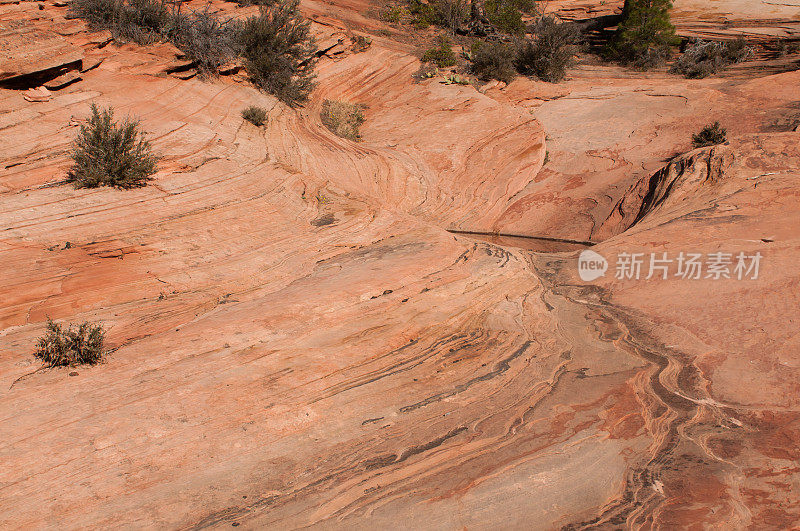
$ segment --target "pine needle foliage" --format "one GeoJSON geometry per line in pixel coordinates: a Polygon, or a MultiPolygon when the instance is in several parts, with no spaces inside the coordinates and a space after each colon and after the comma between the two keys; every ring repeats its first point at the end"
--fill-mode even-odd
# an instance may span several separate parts
{"type": "Polygon", "coordinates": [[[653,68],[663,64],[670,57],[671,47],[679,43],[674,27],[670,20],[671,0],[625,0],[622,15],[623,19],[606,51],[610,58],[643,70],[653,68]]]}

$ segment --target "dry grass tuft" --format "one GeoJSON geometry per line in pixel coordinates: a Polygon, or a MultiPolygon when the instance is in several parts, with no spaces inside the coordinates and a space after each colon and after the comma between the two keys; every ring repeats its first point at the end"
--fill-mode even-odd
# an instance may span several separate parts
{"type": "Polygon", "coordinates": [[[241,115],[243,119],[249,122],[258,127],[264,126],[267,122],[267,112],[264,108],[252,105],[242,110],[241,115]]]}
{"type": "Polygon", "coordinates": [[[360,127],[365,120],[363,113],[364,106],[340,101],[325,100],[322,107],[321,118],[323,124],[332,132],[338,136],[354,141],[361,140],[360,127]]]}

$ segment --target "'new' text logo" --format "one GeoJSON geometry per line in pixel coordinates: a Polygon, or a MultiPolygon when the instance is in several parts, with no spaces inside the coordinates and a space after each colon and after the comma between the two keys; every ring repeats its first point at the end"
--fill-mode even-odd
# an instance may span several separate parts
{"type": "Polygon", "coordinates": [[[592,281],[603,276],[608,268],[608,262],[603,256],[591,250],[585,250],[580,253],[578,260],[578,270],[581,280],[587,282],[592,281]]]}

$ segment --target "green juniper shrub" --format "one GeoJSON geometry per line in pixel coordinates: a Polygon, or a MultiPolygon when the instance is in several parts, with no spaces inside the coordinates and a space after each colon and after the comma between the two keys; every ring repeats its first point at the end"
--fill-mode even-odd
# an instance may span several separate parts
{"type": "Polygon", "coordinates": [[[653,68],[663,64],[670,57],[671,47],[678,44],[679,40],[675,34],[675,29],[670,20],[671,0],[625,0],[623,8],[622,19],[612,40],[606,48],[606,53],[609,58],[642,70],[653,68]]]}
{"type": "Polygon", "coordinates": [[[426,51],[422,56],[421,60],[424,62],[428,62],[435,63],[440,68],[445,68],[453,66],[457,63],[455,54],[453,51],[451,43],[449,39],[443,36],[439,40],[439,44],[436,48],[432,48],[426,51]]]}
{"type": "Polygon", "coordinates": [[[727,141],[727,133],[726,129],[722,128],[719,122],[717,121],[712,124],[703,128],[699,133],[692,135],[692,143],[694,148],[698,148],[716,145],[724,143],[727,141]]]}
{"type": "Polygon", "coordinates": [[[424,29],[430,26],[440,24],[441,20],[434,4],[421,1],[422,0],[410,0],[408,4],[408,11],[410,15],[412,24],[419,29],[424,29]]]}
{"type": "Polygon", "coordinates": [[[382,20],[391,23],[396,24],[400,23],[404,16],[405,10],[402,6],[395,5],[389,7],[382,11],[381,16],[382,20]]]}
{"type": "Polygon", "coordinates": [[[512,35],[520,35],[524,33],[525,29],[525,25],[522,19],[522,13],[513,0],[486,0],[484,7],[487,17],[492,24],[500,31],[512,35]]]}
{"type": "Polygon", "coordinates": [[[317,46],[309,31],[310,23],[302,18],[298,8],[299,0],[288,0],[284,3],[261,8],[259,15],[245,20],[240,35],[241,52],[245,62],[245,67],[252,81],[257,87],[274,95],[287,104],[293,106],[304,103],[315,86],[313,72],[316,60],[317,46]]]}
{"type": "Polygon", "coordinates": [[[360,126],[364,123],[365,119],[363,112],[363,106],[340,101],[325,100],[322,107],[321,118],[322,123],[332,132],[338,136],[354,141],[361,140],[360,126]]]}
{"type": "Polygon", "coordinates": [[[565,78],[567,69],[574,61],[574,55],[577,50],[577,43],[580,39],[580,33],[574,24],[566,23],[559,23],[551,16],[541,17],[534,27],[534,39],[521,41],[518,46],[515,64],[518,71],[525,75],[533,75],[545,81],[552,82],[560,82],[565,78]]]}
{"type": "Polygon", "coordinates": [[[514,67],[514,50],[512,46],[501,42],[492,42],[474,41],[470,54],[472,62],[471,69],[473,74],[482,80],[494,79],[508,83],[512,81],[516,75],[514,67]]]}
{"type": "Polygon", "coordinates": [[[82,323],[76,329],[71,325],[66,329],[48,318],[46,334],[38,339],[34,356],[39,359],[48,367],[72,366],[85,364],[92,365],[100,362],[105,352],[104,345],[105,334],[102,326],[86,322],[82,323]]]}
{"type": "Polygon", "coordinates": [[[683,75],[688,78],[703,78],[716,73],[730,65],[744,61],[750,58],[753,53],[752,48],[747,45],[742,36],[735,40],[724,42],[705,41],[700,39],[694,41],[685,48],[684,52],[672,66],[671,72],[683,75]]]}
{"type": "Polygon", "coordinates": [[[242,110],[241,114],[243,119],[258,127],[264,126],[267,122],[267,112],[264,108],[252,105],[242,110]]]}
{"type": "Polygon", "coordinates": [[[158,158],[153,154],[151,146],[139,128],[139,121],[127,119],[120,125],[113,120],[113,111],[111,107],[100,111],[96,105],[92,103],[90,116],[86,124],[82,126],[73,146],[72,152],[73,166],[69,169],[67,179],[79,188],[83,187],[90,188],[106,185],[126,189],[144,186],[156,171],[158,158]]]}

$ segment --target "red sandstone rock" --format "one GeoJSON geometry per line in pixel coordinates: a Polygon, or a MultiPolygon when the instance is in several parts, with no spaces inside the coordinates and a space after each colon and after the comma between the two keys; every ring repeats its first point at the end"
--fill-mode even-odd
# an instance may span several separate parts
{"type": "Polygon", "coordinates": [[[44,87],[51,90],[56,90],[61,89],[83,78],[76,72],[72,71],[64,74],[56,78],[45,83],[44,87]]]}
{"type": "MultiPolygon", "coordinates": [[[[661,73],[639,74],[608,66],[581,65],[562,86],[523,80],[480,93],[472,87],[410,80],[419,65],[410,47],[376,34],[368,51],[319,61],[319,86],[306,108],[292,111],[234,76],[207,82],[162,75],[176,52],[170,45],[106,47],[91,51],[104,59],[81,80],[33,104],[17,90],[0,89],[0,416],[0,527],[265,527],[410,528],[651,527],[790,528],[798,519],[798,323],[798,134],[795,129],[798,72],[688,81],[661,73]],[[92,101],[138,117],[163,159],[151,186],[130,191],[74,189],[64,183],[70,145],[92,101]],[[489,242],[445,229],[603,240],[592,249],[613,261],[623,252],[763,253],[761,277],[749,280],[617,279],[613,268],[591,284],[578,279],[576,245],[553,241],[518,248],[515,238],[489,236],[489,242]],[[105,364],[79,370],[40,370],[31,353],[48,317],[73,322],[89,319],[104,323],[113,351],[105,364]],[[366,104],[362,143],[339,139],[322,126],[318,113],[325,98],[366,104]],[[691,152],[690,135],[717,118],[728,128],[730,144],[691,152]],[[265,128],[242,127],[241,110],[251,104],[270,110],[265,128]]],[[[319,34],[335,35],[354,22],[369,30],[382,25],[363,16],[366,3],[305,4],[319,34]]],[[[589,2],[572,6],[600,13],[619,7],[589,2]]],[[[81,32],[64,41],[83,47],[88,37],[81,32]]]]}
{"type": "Polygon", "coordinates": [[[60,36],[50,31],[36,28],[25,20],[12,20],[10,21],[0,21],[0,81],[9,82],[21,77],[60,68],[79,67],[82,57],[80,49],[68,43],[60,36]]]}

